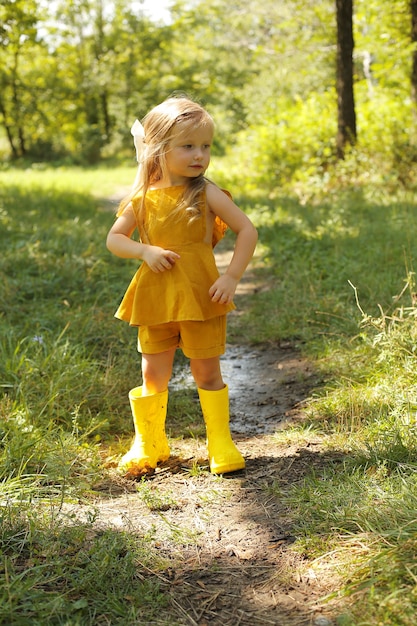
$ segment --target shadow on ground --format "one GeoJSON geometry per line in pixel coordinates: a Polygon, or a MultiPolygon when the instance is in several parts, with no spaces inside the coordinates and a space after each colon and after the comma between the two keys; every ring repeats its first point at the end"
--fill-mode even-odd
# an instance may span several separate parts
{"type": "MultiPolygon", "coordinates": [[[[279,444],[273,434],[290,420],[302,419],[303,403],[318,381],[311,365],[290,348],[269,345],[255,348],[230,346],[223,360],[223,372],[231,390],[231,425],[234,437],[246,459],[245,471],[220,477],[209,474],[205,443],[202,437],[185,437],[171,440],[171,459],[145,481],[151,490],[147,503],[143,497],[143,483],[110,474],[109,479],[95,486],[96,497],[89,507],[64,507],[63,512],[90,517],[93,506],[96,528],[109,527],[149,538],[150,545],[168,564],[164,571],[149,572],[150,578],[155,577],[169,596],[172,625],[225,626],[276,624],[283,626],[328,625],[333,623],[320,599],[334,588],[335,580],[316,575],[305,556],[292,548],[296,538],[293,533],[294,519],[280,499],[281,490],[301,480],[314,465],[321,466],[339,461],[336,455],[323,452],[318,441],[306,447],[279,444]]],[[[189,384],[182,371],[173,379],[173,386],[189,384]]]]}

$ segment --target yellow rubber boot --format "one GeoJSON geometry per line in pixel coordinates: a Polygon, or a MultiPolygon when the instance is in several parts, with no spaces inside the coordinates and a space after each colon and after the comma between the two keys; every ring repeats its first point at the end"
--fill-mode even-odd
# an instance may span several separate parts
{"type": "Polygon", "coordinates": [[[244,469],[245,465],[245,460],[235,445],[231,437],[229,426],[229,399],[228,388],[226,385],[223,389],[216,391],[211,391],[198,389],[201,406],[206,426],[209,460],[211,473],[216,474],[222,474],[244,469]]]}
{"type": "Polygon", "coordinates": [[[170,455],[170,451],[165,431],[165,424],[168,396],[168,390],[157,394],[142,396],[142,387],[136,387],[129,392],[129,398],[132,412],[135,431],[135,437],[131,449],[123,456],[118,465],[119,470],[123,472],[140,472],[155,468],[159,462],[167,460],[170,455]]]}

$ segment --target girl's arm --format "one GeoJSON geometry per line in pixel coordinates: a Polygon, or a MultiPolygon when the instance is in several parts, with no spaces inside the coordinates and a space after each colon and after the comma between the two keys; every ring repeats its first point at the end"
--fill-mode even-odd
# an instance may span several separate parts
{"type": "Polygon", "coordinates": [[[214,215],[218,215],[229,227],[236,234],[236,238],[233,256],[225,273],[217,279],[208,292],[214,302],[227,303],[231,302],[235,293],[238,283],[251,259],[253,255],[256,245],[258,236],[257,231],[252,223],[243,211],[220,189],[213,184],[209,183],[206,190],[206,194],[208,206],[214,215]]]}
{"type": "Polygon", "coordinates": [[[179,257],[175,252],[155,246],[132,240],[131,237],[136,227],[136,220],[132,206],[128,205],[122,214],[115,221],[108,234],[106,242],[107,247],[113,254],[122,258],[128,258],[141,259],[146,262],[150,269],[156,273],[171,269],[179,257]]]}

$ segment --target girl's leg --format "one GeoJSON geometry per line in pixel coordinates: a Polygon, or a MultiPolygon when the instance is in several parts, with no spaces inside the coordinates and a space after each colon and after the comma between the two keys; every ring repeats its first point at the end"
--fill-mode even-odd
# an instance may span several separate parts
{"type": "Polygon", "coordinates": [[[229,427],[229,404],[228,387],[224,384],[221,373],[219,356],[205,359],[191,359],[190,364],[193,376],[198,387],[200,402],[206,426],[210,469],[212,473],[217,474],[232,472],[243,469],[245,465],[244,459],[232,440],[229,427]]]}
{"type": "Polygon", "coordinates": [[[190,359],[190,366],[192,374],[198,388],[213,391],[223,389],[225,385],[222,377],[220,365],[220,356],[203,359],[190,359]]]}
{"type": "Polygon", "coordinates": [[[175,354],[176,348],[173,348],[167,351],[155,354],[142,354],[142,375],[143,379],[142,392],[144,396],[163,392],[167,389],[172,373],[173,362],[175,354]]]}
{"type": "Polygon", "coordinates": [[[129,395],[135,431],[135,438],[129,451],[124,455],[119,463],[119,469],[125,473],[137,476],[153,471],[159,462],[167,460],[170,454],[169,446],[165,430],[165,425],[168,397],[168,383],[171,376],[173,361],[176,348],[157,354],[142,354],[142,363],[143,385],[131,390],[129,395]]]}

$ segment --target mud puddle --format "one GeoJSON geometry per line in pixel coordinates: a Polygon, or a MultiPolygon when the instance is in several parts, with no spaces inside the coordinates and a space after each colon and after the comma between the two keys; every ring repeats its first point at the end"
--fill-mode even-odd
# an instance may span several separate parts
{"type": "MultiPolygon", "coordinates": [[[[273,434],[306,397],[306,388],[314,373],[308,362],[292,349],[273,346],[252,347],[228,344],[226,352],[221,358],[222,375],[229,387],[230,405],[230,418],[231,430],[237,434],[248,435],[273,434]]],[[[191,374],[176,366],[170,385],[175,390],[195,385],[191,374]]]]}

